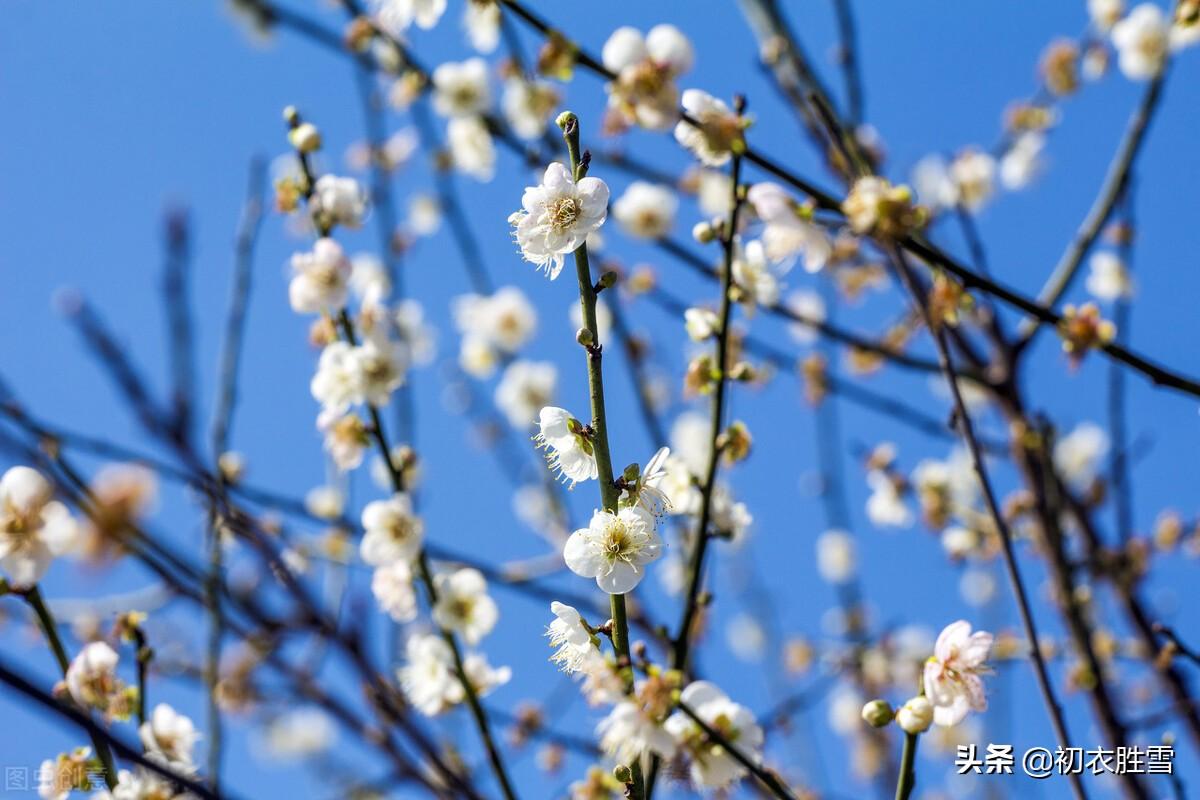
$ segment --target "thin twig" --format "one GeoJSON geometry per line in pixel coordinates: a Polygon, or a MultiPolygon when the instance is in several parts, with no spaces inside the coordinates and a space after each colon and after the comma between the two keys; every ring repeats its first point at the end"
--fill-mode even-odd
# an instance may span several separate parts
{"type": "MultiPolygon", "coordinates": [[[[952,363],[942,327],[935,323],[902,253],[896,248],[893,254],[896,269],[911,295],[911,302],[916,306],[932,336],[937,349],[938,357],[951,392],[958,418],[959,429],[967,447],[991,518],[1000,539],[1008,578],[1015,596],[1026,639],[1033,644],[1039,642],[1037,628],[1015,554],[1011,532],[995,497],[982,450],[975,436],[973,424],[959,386],[957,373],[952,363]]],[[[1051,719],[1059,745],[1064,748],[1070,747],[1070,738],[1062,710],[1054,692],[1040,647],[1035,644],[1029,648],[1029,654],[1044,702],[1051,719]]],[[[1072,773],[1070,777],[1072,789],[1077,800],[1087,798],[1080,777],[1072,773]]]]}

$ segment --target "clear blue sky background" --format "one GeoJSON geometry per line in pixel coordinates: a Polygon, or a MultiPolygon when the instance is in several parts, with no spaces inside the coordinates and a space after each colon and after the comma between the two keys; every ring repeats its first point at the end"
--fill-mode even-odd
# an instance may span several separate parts
{"type": "MultiPolygon", "coordinates": [[[[210,399],[232,263],[231,244],[251,156],[285,151],[280,109],[294,103],[323,128],[328,167],[342,171],[341,152],[363,135],[351,63],[281,30],[265,48],[250,41],[218,3],[65,3],[10,0],[0,35],[0,104],[7,122],[0,146],[0,318],[0,372],[43,417],[131,444],[141,441],[135,422],[50,303],[56,289],[75,286],[110,319],[128,350],[161,390],[167,383],[160,287],[163,207],[183,203],[194,220],[193,310],[197,324],[201,396],[210,399]]],[[[1085,24],[1084,3],[864,3],[857,5],[868,119],[886,139],[891,174],[902,177],[922,154],[995,141],[1006,104],[1033,91],[1037,55],[1052,37],[1077,34],[1085,24]]],[[[733,390],[733,412],[757,434],[755,454],[732,478],[756,519],[751,544],[738,554],[718,546],[713,563],[718,609],[714,632],[746,607],[746,579],[771,594],[780,630],[823,639],[822,616],[835,597],[815,572],[812,543],[825,526],[819,502],[805,487],[815,467],[813,419],[791,379],[783,375],[764,391],[733,390]]],[[[1134,343],[1188,373],[1200,373],[1195,306],[1200,229],[1194,222],[1200,54],[1186,53],[1176,67],[1137,174],[1139,232],[1134,343]]],[[[286,301],[286,258],[302,246],[274,214],[265,223],[258,253],[234,445],[247,455],[254,482],[297,496],[323,480],[324,464],[307,385],[316,359],[305,343],[307,321],[291,314],[286,301]]],[[[1050,145],[1049,170],[1032,191],[1000,197],[980,220],[994,272],[1009,284],[1034,292],[1087,210],[1141,88],[1114,74],[1067,103],[1050,145]]],[[[920,623],[934,630],[961,616],[992,627],[1016,622],[1005,585],[994,608],[981,612],[963,604],[937,539],[918,528],[894,534],[872,530],[861,511],[867,492],[851,452],[885,439],[897,442],[905,467],[949,450],[877,415],[843,405],[844,451],[865,580],[877,623],[920,623]]],[[[539,3],[539,9],[596,53],[613,27],[673,21],[696,43],[697,68],[681,82],[723,96],[744,92],[757,118],[753,143],[813,176],[819,164],[757,66],[754,42],[733,3],[539,3]]],[[[541,553],[541,541],[511,517],[508,484],[471,444],[464,421],[443,409],[444,370],[432,367],[414,374],[426,482],[421,494],[430,538],[496,561],[541,553]]],[[[587,392],[567,310],[573,299],[570,281],[548,282],[518,260],[505,223],[530,175],[504,152],[492,183],[458,182],[493,278],[530,294],[539,309],[539,334],[527,354],[559,364],[561,404],[583,411],[587,392]]],[[[1197,403],[1130,379],[1131,435],[1146,442],[1135,482],[1137,527],[1145,532],[1163,507],[1195,514],[1197,403]]],[[[545,697],[563,682],[544,658],[545,605],[497,588],[503,620],[484,644],[493,663],[513,665],[514,681],[489,699],[497,707],[545,697]]],[[[1072,374],[1049,336],[1041,339],[1027,383],[1038,405],[1066,427],[1103,416],[1107,367],[1094,358],[1072,374]]],[[[439,361],[453,359],[458,346],[448,320],[449,301],[468,287],[453,242],[444,230],[405,262],[408,283],[440,330],[439,361]]],[[[1029,668],[1022,663],[993,681],[993,708],[982,741],[1054,746],[1029,668]]],[[[262,762],[243,723],[233,721],[228,741],[228,779],[247,796],[327,795],[304,771],[262,762]]],[[[31,766],[82,741],[0,692],[0,763],[31,766]]],[[[1161,617],[1197,639],[1195,564],[1168,559],[1160,563],[1148,595],[1161,617]]],[[[764,709],[780,691],[726,653],[721,635],[709,637],[700,658],[707,673],[751,709],[764,709]]],[[[855,794],[842,738],[824,735],[773,750],[783,764],[824,765],[812,778],[844,795],[855,794]]],[[[131,568],[106,576],[63,564],[52,569],[45,588],[50,598],[89,596],[147,586],[151,578],[131,568]]],[[[610,358],[614,448],[619,463],[645,459],[652,449],[636,419],[629,383],[610,358]]],[[[832,84],[841,89],[829,59],[835,36],[829,3],[788,3],[794,25],[832,84]]],[[[626,262],[655,262],[676,293],[709,302],[714,290],[612,230],[609,251],[626,262]]],[[[203,515],[177,491],[168,491],[155,526],[199,552],[203,515]]],[[[468,57],[454,2],[438,30],[413,36],[424,63],[468,57]]],[[[643,303],[631,312],[635,327],[655,337],[660,356],[677,364],[686,347],[681,324],[643,303]]],[[[945,405],[920,378],[886,370],[872,383],[941,415],[945,405]]],[[[598,80],[580,74],[567,95],[593,138],[603,104],[598,80]]],[[[515,768],[528,797],[550,796],[583,770],[577,758],[555,779],[540,778],[526,753],[515,768]]],[[[635,132],[629,149],[678,173],[690,162],[668,139],[635,132]]],[[[872,331],[897,312],[899,294],[875,295],[847,318],[872,331]]],[[[1100,744],[1082,695],[1062,690],[1077,744],[1100,744]]],[[[49,681],[52,662],[10,625],[3,641],[49,681]]],[[[1059,633],[1038,562],[1027,568],[1045,629],[1059,633]]],[[[201,720],[198,695],[170,682],[150,689],[201,720]]],[[[198,651],[199,628],[163,623],[151,635],[198,651]]],[[[597,717],[576,700],[556,726],[587,735],[597,717]]],[[[401,200],[429,186],[426,167],[417,161],[395,183],[401,200]]],[[[921,761],[921,784],[932,790],[950,767],[946,759],[921,761]]],[[[320,2],[296,5],[340,31],[343,17],[320,2]]],[[[468,720],[454,714],[444,727],[475,753],[468,720]]],[[[678,612],[651,580],[647,599],[665,620],[678,612]]],[[[590,513],[594,487],[584,486],[571,496],[577,520],[590,513]]],[[[1047,798],[1065,796],[1065,784],[1023,782],[1023,788],[1047,798]]],[[[783,343],[784,328],[760,316],[753,329],[783,343]]],[[[374,229],[345,238],[351,251],[375,246],[374,229]]],[[[685,236],[697,213],[685,205],[676,232],[685,236]]],[[[1194,749],[1181,741],[1181,765],[1194,774],[1194,749]]],[[[556,579],[577,592],[588,585],[568,573],[556,579]]],[[[793,271],[789,287],[816,285],[812,277],[793,271]]],[[[594,170],[619,192],[627,178],[594,170]]],[[[826,730],[824,703],[807,728],[826,730]]],[[[961,253],[962,242],[948,229],[941,240],[961,253]]],[[[1017,786],[1010,778],[990,783],[1004,795],[1017,786]]],[[[375,496],[363,474],[356,499],[375,496]]],[[[1003,490],[1015,485],[1007,468],[998,467],[1003,490]]],[[[1157,709],[1127,705],[1131,717],[1157,709]]],[[[389,131],[408,123],[391,114],[389,131]]],[[[352,765],[361,754],[338,748],[352,765]]],[[[1093,780],[1097,796],[1112,788],[1093,780]]]]}

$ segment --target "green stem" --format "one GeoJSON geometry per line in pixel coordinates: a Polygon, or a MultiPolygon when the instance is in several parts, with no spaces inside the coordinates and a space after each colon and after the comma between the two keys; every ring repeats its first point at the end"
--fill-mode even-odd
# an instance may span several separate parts
{"type": "MultiPolygon", "coordinates": [[[[713,391],[712,413],[710,423],[710,453],[702,489],[701,509],[689,565],[686,598],[679,627],[672,645],[671,667],[686,672],[690,643],[690,635],[699,608],[700,588],[703,582],[704,560],[709,539],[708,530],[712,509],[713,492],[720,454],[716,443],[721,431],[726,396],[730,322],[732,315],[732,270],[735,247],[735,234],[742,200],[739,190],[742,159],[740,151],[735,151],[732,156],[731,175],[732,181],[730,214],[726,231],[722,241],[724,248],[724,266],[721,276],[721,301],[716,360],[717,381],[713,391]]],[[[647,798],[651,797],[662,763],[656,755],[652,758],[647,785],[647,798]]]]}
{"type": "Polygon", "coordinates": [[[742,158],[736,151],[732,158],[732,206],[724,239],[724,267],[721,278],[720,326],[717,335],[716,360],[715,368],[717,375],[713,396],[709,441],[710,451],[702,491],[702,504],[690,564],[685,606],[677,633],[672,654],[672,668],[686,670],[689,652],[690,635],[699,607],[700,588],[703,581],[703,566],[709,538],[708,529],[711,518],[714,489],[720,455],[717,443],[722,428],[727,390],[727,376],[730,338],[729,331],[732,314],[732,270],[735,247],[735,237],[741,202],[739,187],[742,158]]]}
{"type": "MultiPolygon", "coordinates": [[[[39,589],[36,585],[21,595],[34,612],[64,677],[70,666],[70,660],[59,636],[56,624],[45,604],[39,589]]],[[[105,741],[92,734],[91,739],[97,756],[103,768],[105,782],[109,789],[115,789],[117,781],[111,750],[105,741]]]]}
{"type": "Polygon", "coordinates": [[[152,657],[152,652],[148,646],[144,632],[139,628],[135,628],[133,632],[135,651],[138,693],[137,715],[139,724],[144,724],[147,720],[146,710],[147,706],[147,680],[149,663],[152,657]]]}
{"type": "MultiPolygon", "coordinates": [[[[586,241],[574,251],[574,255],[583,325],[590,337],[586,347],[593,450],[596,458],[602,506],[605,510],[616,514],[620,493],[614,481],[612,461],[609,446],[604,394],[602,363],[602,350],[597,321],[597,292],[593,283],[586,241]]],[[[609,599],[612,621],[612,640],[619,668],[624,679],[627,692],[632,691],[633,681],[626,601],[623,594],[612,594],[609,599]]],[[[581,155],[578,120],[572,112],[564,112],[558,120],[567,147],[572,177],[576,182],[585,176],[587,166],[581,155]]],[[[640,758],[629,765],[633,778],[629,795],[633,800],[641,800],[645,795],[640,758]]]]}
{"type": "Polygon", "coordinates": [[[919,734],[906,733],[902,751],[901,760],[895,796],[895,800],[908,800],[916,784],[915,769],[915,758],[918,746],[919,734]]]}

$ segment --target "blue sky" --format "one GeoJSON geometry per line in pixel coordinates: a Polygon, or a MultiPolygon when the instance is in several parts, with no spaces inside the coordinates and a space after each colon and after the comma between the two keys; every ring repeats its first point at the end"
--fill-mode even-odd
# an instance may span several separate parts
{"type": "MultiPolygon", "coordinates": [[[[128,443],[144,443],[134,420],[50,301],[62,287],[75,287],[109,319],[129,353],[161,391],[166,385],[165,323],[160,302],[163,209],[183,204],[193,221],[192,308],[197,324],[200,397],[211,398],[232,262],[232,241],[251,157],[285,152],[281,109],[294,103],[324,131],[326,167],[344,172],[341,154],[363,134],[351,62],[281,30],[266,46],[251,41],[217,2],[75,4],[11,0],[0,36],[0,105],[9,120],[0,150],[0,337],[6,343],[0,373],[46,419],[128,443]]],[[[1079,33],[1086,20],[1083,2],[1014,5],[857,2],[867,117],[886,140],[889,174],[902,177],[923,154],[996,141],[1005,105],[1033,91],[1037,56],[1051,38],[1079,33]]],[[[816,575],[812,542],[827,527],[812,486],[815,421],[793,379],[783,375],[763,390],[734,389],[731,409],[757,436],[754,456],[733,473],[734,487],[756,516],[752,541],[738,553],[718,545],[713,562],[718,615],[699,659],[707,673],[753,710],[769,707],[780,691],[724,651],[724,625],[751,602],[748,585],[769,593],[780,630],[820,640],[833,593],[816,575]]],[[[1200,228],[1194,224],[1200,56],[1179,58],[1137,172],[1138,234],[1133,344],[1186,372],[1200,374],[1195,307],[1200,228]]],[[[296,496],[324,480],[325,468],[307,386],[316,359],[305,343],[306,323],[286,306],[286,259],[303,245],[271,214],[259,242],[234,445],[247,456],[254,483],[296,496]]],[[[1031,191],[999,197],[979,220],[995,276],[1032,294],[1039,287],[1089,206],[1141,88],[1114,74],[1067,102],[1051,139],[1048,170],[1031,191]]],[[[906,468],[950,449],[874,413],[841,404],[844,457],[864,580],[878,624],[920,623],[935,630],[961,616],[995,627],[1016,622],[1005,585],[995,606],[981,612],[964,605],[937,540],[918,527],[894,534],[872,529],[862,511],[867,491],[853,452],[883,440],[896,442],[906,468]]],[[[698,64],[682,82],[722,96],[743,92],[757,121],[751,133],[754,146],[832,184],[756,63],[754,41],[733,4],[660,2],[633,4],[536,4],[595,53],[615,26],[674,22],[693,40],[698,64]]],[[[430,539],[496,562],[539,554],[544,545],[511,514],[509,484],[473,445],[464,421],[444,406],[445,371],[436,365],[413,375],[426,478],[421,499],[430,539]]],[[[493,280],[527,292],[539,310],[539,333],[526,355],[558,364],[561,404],[581,410],[587,387],[566,311],[574,300],[569,281],[548,282],[518,258],[505,223],[531,176],[503,150],[493,182],[456,179],[493,280]]],[[[1137,529],[1146,531],[1164,507],[1195,514],[1196,402],[1130,378],[1130,436],[1146,443],[1134,484],[1137,529]]],[[[545,605],[497,588],[504,617],[485,645],[492,662],[514,666],[514,680],[490,699],[499,708],[545,697],[563,682],[544,659],[545,605]]],[[[1041,337],[1026,382],[1037,405],[1065,427],[1104,416],[1107,366],[1096,358],[1069,372],[1051,336],[1041,337]]],[[[447,308],[468,282],[445,228],[405,260],[407,283],[440,330],[438,361],[452,360],[457,347],[447,308]]],[[[1052,746],[1053,738],[1028,667],[1022,663],[995,680],[987,740],[1052,746]]],[[[327,794],[302,771],[263,763],[245,724],[231,722],[227,777],[247,794],[327,794]]],[[[2,765],[33,765],[79,741],[0,692],[2,765]]],[[[616,359],[608,359],[614,457],[621,464],[645,459],[654,448],[637,421],[631,388],[616,359]]],[[[1198,640],[1200,623],[1183,614],[1195,597],[1185,586],[1196,565],[1171,557],[1160,561],[1147,595],[1161,617],[1198,640]]],[[[132,568],[99,575],[62,563],[45,583],[49,598],[92,596],[147,586],[151,578],[132,568]]],[[[613,230],[608,237],[612,254],[628,264],[652,262],[676,295],[712,302],[714,289],[613,230]]],[[[830,60],[835,34],[829,3],[791,9],[794,25],[835,90],[841,86],[830,60]]],[[[823,734],[818,747],[775,750],[786,765],[822,763],[813,779],[852,794],[842,739],[823,734]]],[[[154,526],[199,553],[203,515],[180,491],[166,491],[154,526]]],[[[438,29],[414,34],[413,47],[426,64],[469,56],[454,3],[438,29]]],[[[686,347],[682,326],[643,301],[627,312],[676,368],[686,347]]],[[[567,104],[583,118],[585,139],[594,141],[603,104],[600,82],[581,73],[567,90],[567,104]]],[[[886,370],[870,383],[939,415],[947,409],[922,378],[886,370]]],[[[636,131],[623,143],[632,153],[679,173],[689,158],[666,138],[636,131]]],[[[899,312],[900,295],[888,291],[843,314],[850,325],[876,331],[899,312]]],[[[515,769],[535,797],[576,777],[584,764],[574,759],[551,782],[539,777],[527,752],[515,769]]],[[[1100,744],[1083,694],[1062,692],[1078,745],[1100,744]]],[[[1043,628],[1059,634],[1040,563],[1025,561],[1043,628]]],[[[157,631],[166,641],[196,650],[196,626],[177,613],[157,631]]],[[[429,187],[428,170],[419,159],[396,177],[400,201],[429,187]]],[[[29,666],[51,676],[50,660],[11,626],[4,631],[29,666]]],[[[184,687],[168,682],[151,690],[201,719],[201,700],[184,687]]],[[[575,700],[555,725],[586,735],[597,717],[575,700]]],[[[648,580],[648,601],[661,618],[675,619],[676,604],[648,580]]],[[[337,30],[343,17],[321,2],[296,5],[337,30]]],[[[786,344],[783,327],[763,315],[752,322],[754,332],[786,344]]],[[[592,487],[580,487],[570,498],[576,520],[591,512],[592,487]]],[[[474,742],[466,717],[453,716],[442,729],[464,742],[474,742]]],[[[922,786],[934,787],[949,764],[922,760],[922,786]]],[[[370,225],[343,240],[351,252],[375,246],[370,225]]],[[[684,236],[698,213],[685,203],[675,233],[684,236]]],[[[1033,783],[1041,797],[1063,796],[1064,785],[1033,783]]],[[[578,593],[588,584],[566,573],[554,581],[578,593]]],[[[951,251],[964,252],[954,230],[937,233],[951,251]]],[[[1016,485],[1008,468],[996,466],[1002,493],[1016,485]]],[[[364,474],[354,492],[359,501],[376,496],[364,474]]],[[[794,271],[788,287],[815,286],[815,278],[794,271]]],[[[619,192],[629,179],[593,169],[619,192]]],[[[807,727],[826,731],[824,703],[807,727]]],[[[1180,757],[1194,771],[1196,753],[1183,744],[1180,757]]],[[[410,123],[393,112],[388,131],[410,123]]]]}

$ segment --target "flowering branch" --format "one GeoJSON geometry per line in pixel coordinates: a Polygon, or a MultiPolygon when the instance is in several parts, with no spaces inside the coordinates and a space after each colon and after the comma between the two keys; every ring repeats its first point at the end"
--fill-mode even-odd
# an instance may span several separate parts
{"type": "Polygon", "coordinates": [[[730,756],[759,780],[771,795],[782,800],[796,800],[796,797],[776,774],[742,752],[741,748],[731,741],[699,715],[695,710],[682,701],[678,701],[675,706],[694,722],[699,727],[712,743],[718,745],[730,756]]]}
{"type": "MultiPolygon", "coordinates": [[[[735,147],[731,160],[731,208],[721,241],[724,252],[719,319],[719,326],[716,331],[716,358],[714,363],[708,461],[702,484],[702,502],[688,572],[684,608],[676,635],[671,661],[672,668],[686,671],[692,627],[698,610],[704,563],[709,537],[708,526],[711,518],[714,490],[718,466],[722,453],[719,444],[722,430],[729,373],[730,324],[732,316],[733,265],[740,211],[744,198],[740,182],[742,155],[735,147]]],[[[740,115],[744,107],[739,99],[734,110],[740,115]]]]}
{"type": "Polygon", "coordinates": [[[5,663],[0,660],[0,680],[44,707],[69,720],[88,732],[102,761],[105,757],[101,753],[108,754],[105,764],[105,777],[110,789],[116,788],[116,779],[112,775],[111,751],[114,750],[129,761],[164,778],[199,798],[207,800],[216,800],[216,795],[206,786],[162,764],[159,760],[148,758],[135,748],[116,737],[79,709],[59,701],[51,694],[40,689],[5,663]]]}
{"type": "MultiPolygon", "coordinates": [[[[1139,104],[1129,119],[1125,132],[1099,193],[1078,231],[1038,295],[1038,304],[1050,309],[1056,306],[1070,286],[1085,257],[1096,241],[1126,190],[1135,162],[1163,93],[1167,72],[1166,66],[1151,80],[1139,104]]],[[[1038,320],[1030,319],[1024,322],[1019,330],[1015,349],[1019,353],[1033,341],[1041,327],[1038,320]]]]}
{"type": "MultiPolygon", "coordinates": [[[[56,623],[45,604],[38,586],[35,585],[26,590],[13,590],[13,593],[21,597],[33,611],[64,677],[66,677],[71,663],[59,635],[56,623]]],[[[89,728],[97,757],[102,765],[104,779],[110,790],[117,786],[117,776],[111,751],[103,737],[98,735],[95,731],[89,728]]],[[[85,719],[87,715],[79,712],[85,719]]]]}
{"type": "MultiPolygon", "coordinates": [[[[602,347],[597,320],[597,288],[603,284],[593,284],[586,239],[573,252],[583,324],[578,340],[586,351],[592,434],[591,441],[594,452],[602,506],[605,511],[616,515],[621,492],[615,483],[608,439],[608,425],[605,404],[602,363],[602,347]]],[[[628,616],[624,594],[612,593],[609,598],[612,623],[611,639],[616,655],[618,668],[623,675],[627,692],[632,689],[631,656],[628,616]]],[[[586,176],[590,157],[580,149],[579,119],[572,112],[566,111],[557,118],[568,153],[571,178],[577,183],[586,176]]],[[[630,797],[641,800],[644,791],[640,758],[629,765],[632,779],[630,797]]]]}
{"type": "MultiPolygon", "coordinates": [[[[898,249],[893,249],[892,254],[894,266],[932,336],[943,371],[950,389],[960,432],[968,449],[990,516],[1000,539],[1008,578],[1015,596],[1026,639],[1030,643],[1029,654],[1044,702],[1051,719],[1059,745],[1064,748],[1070,747],[1070,739],[1061,707],[1055,695],[1040,648],[1037,629],[1015,554],[1011,533],[995,498],[981,448],[975,434],[973,425],[959,386],[957,373],[953,365],[945,339],[944,327],[935,323],[914,276],[903,255],[898,249]]],[[[1071,785],[1077,800],[1087,797],[1079,776],[1071,773],[1071,785]]]]}
{"type": "MultiPolygon", "coordinates": [[[[451,631],[438,624],[439,633],[452,653],[455,674],[462,687],[474,721],[485,747],[492,769],[505,797],[509,800],[515,800],[516,796],[491,730],[486,712],[481,703],[475,688],[466,672],[464,661],[457,639],[451,631]]],[[[403,471],[394,463],[380,414],[374,405],[367,403],[371,426],[370,434],[377,446],[395,492],[399,494],[405,491],[403,471]]],[[[435,606],[438,601],[438,593],[426,553],[423,547],[417,555],[418,574],[424,587],[430,606],[435,606]]],[[[352,346],[357,346],[357,338],[353,322],[344,308],[338,314],[338,326],[346,342],[352,346]]]]}

